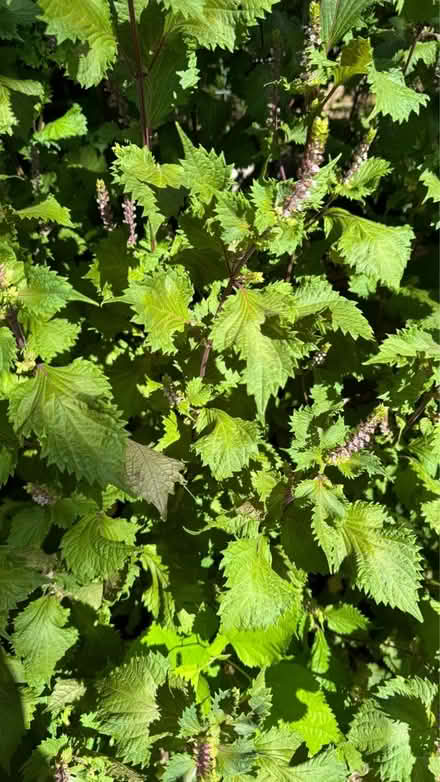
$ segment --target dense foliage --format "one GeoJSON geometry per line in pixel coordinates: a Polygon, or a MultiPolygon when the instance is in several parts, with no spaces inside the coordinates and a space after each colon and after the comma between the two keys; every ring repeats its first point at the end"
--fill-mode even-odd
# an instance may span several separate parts
{"type": "Polygon", "coordinates": [[[438,143],[439,71],[438,7],[430,0],[279,0],[0,0],[0,405],[0,533],[1,700],[0,775],[5,782],[164,780],[247,782],[426,782],[440,779],[440,746],[436,741],[440,495],[440,360],[436,251],[440,191],[438,143]]]}

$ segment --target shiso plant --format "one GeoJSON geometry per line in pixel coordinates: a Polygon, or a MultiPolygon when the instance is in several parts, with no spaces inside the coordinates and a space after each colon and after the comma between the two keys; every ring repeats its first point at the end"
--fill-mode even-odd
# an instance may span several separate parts
{"type": "Polygon", "coordinates": [[[78,0],[0,0],[0,535],[1,705],[0,762],[2,782],[221,782],[433,782],[440,779],[440,745],[436,729],[439,612],[440,452],[440,368],[437,231],[439,223],[439,7],[433,0],[78,0]]]}

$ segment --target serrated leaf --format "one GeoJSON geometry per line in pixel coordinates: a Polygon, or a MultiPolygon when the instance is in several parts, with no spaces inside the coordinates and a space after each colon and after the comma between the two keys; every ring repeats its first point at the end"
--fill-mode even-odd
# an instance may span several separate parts
{"type": "Polygon", "coordinates": [[[9,369],[16,359],[17,351],[16,341],[10,329],[6,327],[0,327],[0,372],[4,371],[9,369]]]}
{"type": "MultiPolygon", "coordinates": [[[[18,299],[25,309],[33,316],[49,318],[65,306],[68,301],[78,298],[82,298],[81,294],[77,294],[66,278],[59,275],[53,270],[46,266],[34,265],[26,269],[26,284],[18,289],[18,299]]],[[[44,328],[44,322],[39,328],[44,328]]]]}
{"type": "Polygon", "coordinates": [[[101,732],[112,737],[116,744],[119,756],[129,763],[138,764],[144,768],[148,763],[150,754],[149,725],[158,719],[160,714],[156,699],[157,687],[163,683],[164,676],[158,677],[158,669],[152,654],[148,657],[134,657],[125,665],[114,668],[110,674],[98,687],[100,696],[98,712],[99,727],[101,732]]]}
{"type": "Polygon", "coordinates": [[[326,45],[327,51],[351,29],[359,19],[362,13],[372,2],[372,0],[322,0],[320,7],[321,11],[321,38],[326,45]]]}
{"type": "Polygon", "coordinates": [[[325,618],[329,628],[335,632],[345,634],[350,634],[358,630],[363,630],[367,629],[369,622],[357,608],[350,604],[339,603],[328,606],[325,610],[325,618]]]}
{"type": "Polygon", "coordinates": [[[245,539],[229,543],[228,547],[224,550],[221,567],[224,571],[227,591],[222,595],[219,610],[221,621],[221,632],[226,633],[237,630],[255,630],[267,628],[288,610],[295,596],[295,592],[291,583],[281,578],[271,567],[271,556],[269,543],[263,535],[252,539],[245,539]]]}
{"type": "Polygon", "coordinates": [[[44,93],[43,85],[40,82],[28,79],[19,79],[0,75],[0,85],[12,91],[15,91],[25,95],[33,95],[42,98],[44,93]]]}
{"type": "Polygon", "coordinates": [[[78,640],[78,630],[66,626],[70,613],[69,609],[62,607],[57,597],[52,595],[47,595],[30,603],[15,619],[15,630],[12,638],[15,651],[17,655],[23,658],[28,682],[38,690],[49,681],[59,660],[63,657],[66,652],[78,640]]]}
{"type": "Polygon", "coordinates": [[[66,207],[62,207],[51,194],[47,199],[33,206],[18,210],[14,210],[14,214],[21,219],[35,219],[47,222],[54,222],[60,225],[75,228],[70,217],[70,211],[66,207]]]}
{"type": "Polygon", "coordinates": [[[207,427],[213,427],[211,431],[198,439],[194,445],[195,452],[200,455],[203,463],[210,468],[213,476],[216,480],[222,480],[231,476],[249,464],[250,460],[258,454],[259,431],[257,423],[230,416],[224,411],[214,408],[206,408],[201,411],[196,424],[196,431],[201,432],[207,427]]]}
{"type": "Polygon", "coordinates": [[[434,173],[427,169],[422,173],[420,177],[420,181],[425,185],[427,189],[427,193],[424,199],[424,202],[429,199],[433,200],[435,204],[440,202],[440,180],[438,176],[434,173]]]}
{"type": "Polygon", "coordinates": [[[242,630],[232,629],[223,633],[234,649],[238,657],[244,665],[251,667],[264,667],[281,661],[286,653],[293,636],[296,632],[301,612],[299,608],[295,606],[284,613],[267,628],[258,630],[242,630]]]}
{"type": "Polygon", "coordinates": [[[183,778],[187,779],[186,775],[194,769],[195,773],[195,763],[194,759],[191,755],[184,753],[173,753],[168,761],[166,769],[162,778],[163,782],[173,782],[178,779],[183,778]]]}
{"type": "Polygon", "coordinates": [[[56,464],[61,471],[65,470],[91,482],[97,481],[104,486],[118,481],[123,469],[125,458],[127,435],[119,418],[119,414],[107,400],[111,393],[108,381],[97,366],[85,360],[79,359],[64,367],[51,367],[44,364],[38,365],[35,376],[14,387],[10,395],[9,416],[16,432],[25,437],[34,432],[40,440],[42,456],[51,464],[56,464]]]}
{"type": "Polygon", "coordinates": [[[156,163],[150,150],[146,147],[141,148],[132,144],[123,146],[116,144],[113,149],[115,160],[112,167],[113,173],[113,180],[121,184],[125,192],[129,194],[143,209],[144,216],[148,218],[154,232],[155,233],[166,218],[159,212],[156,195],[152,187],[163,189],[168,187],[178,189],[184,185],[185,179],[181,167],[175,164],[165,164],[160,166],[156,163]]]}
{"type": "Polygon", "coordinates": [[[245,378],[248,392],[254,396],[259,414],[263,416],[270,397],[278,392],[279,388],[284,386],[289,377],[293,375],[298,360],[301,356],[301,343],[290,334],[287,327],[278,330],[276,325],[271,329],[271,324],[275,318],[288,321],[292,301],[289,288],[282,283],[278,283],[260,291],[242,289],[228,299],[220,314],[215,320],[211,335],[212,343],[215,350],[234,349],[246,362],[245,378]],[[266,335],[262,331],[263,324],[266,324],[266,335]]]}
{"type": "Polygon", "coordinates": [[[337,743],[342,737],[335,718],[325,699],[323,692],[319,688],[317,680],[313,674],[303,666],[289,662],[283,662],[270,668],[267,673],[267,685],[272,687],[273,701],[271,721],[277,721],[281,720],[302,737],[306,743],[311,754],[316,754],[323,745],[333,742],[337,743]]]}
{"type": "Polygon", "coordinates": [[[0,550],[0,614],[6,614],[16,607],[18,603],[24,600],[36,589],[46,583],[46,578],[40,574],[37,570],[31,568],[21,556],[19,552],[8,553],[4,548],[0,550]]]}
{"type": "MultiPolygon", "coordinates": [[[[177,128],[185,156],[181,162],[185,186],[204,204],[209,204],[216,192],[226,190],[231,181],[232,165],[226,165],[224,154],[217,155],[213,148],[209,153],[201,146],[195,147],[178,124],[177,128]]],[[[226,2],[235,3],[235,0],[226,0],[226,2]]]]}
{"type": "Polygon", "coordinates": [[[223,241],[228,244],[234,242],[240,242],[249,236],[251,231],[252,213],[249,202],[242,193],[236,193],[228,192],[219,194],[216,203],[215,210],[220,226],[220,231],[223,241]]]}
{"type": "Polygon", "coordinates": [[[99,83],[110,65],[114,62],[117,52],[117,43],[113,32],[109,7],[106,0],[81,0],[81,3],[66,4],[63,0],[39,0],[39,5],[43,11],[42,19],[47,23],[46,35],[55,35],[59,44],[68,39],[86,44],[89,50],[81,52],[77,69],[72,73],[83,87],[88,88],[99,83]]]}
{"type": "Polygon", "coordinates": [[[196,0],[190,0],[189,4],[185,2],[174,0],[169,2],[176,14],[176,22],[185,34],[194,38],[199,46],[214,49],[218,46],[233,51],[239,26],[255,24],[258,18],[262,18],[266,11],[270,10],[276,0],[245,0],[241,2],[237,0],[223,0],[219,1],[207,0],[196,4],[196,0]],[[188,5],[192,12],[182,10],[182,5],[186,10],[188,5]]]}
{"type": "Polygon", "coordinates": [[[415,327],[411,326],[410,327],[400,330],[395,334],[386,337],[380,346],[378,354],[367,360],[364,364],[387,364],[401,367],[406,365],[414,358],[440,360],[440,346],[433,338],[431,334],[415,327]]]}
{"type": "MultiPolygon", "coordinates": [[[[34,319],[31,326],[31,332],[27,339],[27,346],[28,350],[38,356],[44,361],[50,362],[55,356],[68,350],[74,345],[81,330],[81,326],[77,324],[71,323],[65,319],[59,318],[48,321],[38,319],[34,319]]],[[[51,296],[51,305],[55,303],[51,296]]]]}
{"type": "Polygon", "coordinates": [[[87,134],[87,120],[83,113],[80,105],[75,103],[71,107],[65,114],[57,119],[47,123],[42,130],[36,131],[33,136],[34,140],[41,143],[49,144],[60,140],[87,134]]]}
{"type": "Polygon", "coordinates": [[[37,701],[31,690],[23,685],[17,672],[16,660],[6,655],[3,650],[0,650],[0,710],[8,718],[3,721],[0,737],[0,766],[9,776],[10,770],[10,761],[15,751],[18,747],[25,732],[29,730],[32,717],[37,701]]]}
{"type": "Polygon", "coordinates": [[[296,289],[293,298],[294,311],[296,320],[312,315],[316,315],[329,309],[333,329],[340,329],[344,334],[349,333],[355,339],[362,337],[369,340],[373,338],[373,332],[367,320],[357,307],[356,303],[342,296],[332,288],[328,281],[316,276],[304,278],[296,289]]]}
{"type": "Polygon", "coordinates": [[[367,196],[375,192],[378,188],[379,183],[382,177],[390,173],[391,167],[389,163],[381,158],[369,157],[367,160],[363,161],[358,170],[350,176],[349,181],[340,185],[337,190],[345,197],[355,200],[362,200],[367,196]]]}
{"type": "Polygon", "coordinates": [[[62,712],[67,704],[71,704],[83,697],[86,692],[86,687],[83,682],[73,678],[57,679],[55,686],[47,700],[46,710],[56,715],[62,712]]]}
{"type": "Polygon", "coordinates": [[[128,440],[125,458],[125,466],[120,478],[116,484],[133,496],[141,497],[155,506],[163,519],[166,514],[168,495],[174,492],[175,484],[182,482],[181,472],[184,466],[182,462],[171,458],[133,440],[128,440]]]}
{"type": "Polygon", "coordinates": [[[174,333],[183,331],[186,324],[191,320],[191,313],[189,308],[193,295],[193,287],[187,274],[179,267],[154,273],[142,282],[133,282],[124,294],[123,300],[132,306],[136,314],[133,320],[145,326],[148,331],[148,341],[151,346],[152,350],[160,350],[167,355],[177,352],[173,340],[174,333]]]}
{"type": "Polygon", "coordinates": [[[325,229],[328,236],[332,228],[336,228],[339,235],[336,241],[336,247],[346,262],[355,268],[357,272],[366,274],[376,281],[380,281],[392,288],[398,288],[411,252],[411,242],[414,237],[413,230],[408,226],[388,226],[353,215],[342,209],[329,209],[325,217],[325,229]]]}
{"type": "Polygon", "coordinates": [[[314,536],[326,555],[331,572],[337,571],[348,553],[348,547],[343,535],[342,522],[345,511],[345,500],[338,487],[332,487],[331,483],[324,478],[320,477],[310,480],[303,481],[295,488],[295,495],[298,499],[305,498],[313,504],[312,526],[314,536]]]}
{"type": "Polygon", "coordinates": [[[289,778],[290,782],[344,782],[347,777],[347,770],[344,762],[335,750],[327,750],[327,751],[289,769],[289,778]]]}
{"type": "Polygon", "coordinates": [[[376,115],[390,116],[392,120],[401,123],[407,121],[412,111],[418,114],[421,106],[426,107],[429,97],[406,86],[401,69],[394,69],[384,72],[377,71],[374,66],[370,66],[368,80],[376,99],[375,107],[367,119],[371,121],[376,115]]]}
{"type": "Polygon", "coordinates": [[[13,127],[17,124],[17,120],[12,110],[10,91],[5,87],[0,85],[0,134],[5,134],[12,135],[13,127]]]}
{"type": "Polygon", "coordinates": [[[72,527],[63,537],[61,545],[64,557],[67,564],[77,578],[84,583],[97,577],[101,579],[108,579],[123,567],[135,550],[134,546],[136,533],[136,525],[126,520],[110,517],[103,513],[92,513],[76,522],[72,527]]]}
{"type": "Polygon", "coordinates": [[[334,75],[335,83],[344,83],[356,75],[365,74],[368,72],[368,67],[372,60],[373,51],[369,39],[353,38],[343,49],[341,54],[340,63],[334,70],[334,75]]]}
{"type": "Polygon", "coordinates": [[[343,532],[353,551],[356,562],[356,585],[369,595],[377,602],[392,606],[409,613],[417,619],[423,621],[418,605],[418,593],[421,575],[419,550],[412,535],[407,529],[390,527],[383,529],[386,518],[386,511],[381,505],[359,501],[349,506],[344,517],[343,532]]]}
{"type": "Polygon", "coordinates": [[[438,534],[440,534],[440,499],[436,499],[429,502],[422,503],[422,512],[426,520],[432,529],[438,534]]]}

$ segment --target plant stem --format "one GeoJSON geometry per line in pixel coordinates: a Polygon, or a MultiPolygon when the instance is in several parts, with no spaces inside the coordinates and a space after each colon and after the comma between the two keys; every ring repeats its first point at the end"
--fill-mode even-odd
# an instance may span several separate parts
{"type": "Polygon", "coordinates": [[[10,329],[14,335],[16,342],[17,346],[21,351],[25,346],[26,342],[25,338],[24,333],[20,324],[17,317],[17,311],[11,308],[7,312],[6,316],[6,320],[10,329]]]}
{"type": "Polygon", "coordinates": [[[405,76],[411,60],[413,54],[417,43],[423,31],[423,26],[420,26],[414,39],[412,43],[408,54],[407,59],[403,68],[403,75],[405,76]]]}
{"type": "Polygon", "coordinates": [[[151,130],[148,125],[147,120],[143,82],[144,74],[139,40],[134,5],[134,0],[128,0],[128,5],[130,22],[136,65],[136,82],[139,104],[143,146],[151,147],[151,130]]]}

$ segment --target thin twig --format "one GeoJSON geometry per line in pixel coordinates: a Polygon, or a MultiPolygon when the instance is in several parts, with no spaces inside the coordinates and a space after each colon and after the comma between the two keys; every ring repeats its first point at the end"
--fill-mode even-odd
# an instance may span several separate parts
{"type": "Polygon", "coordinates": [[[407,59],[403,68],[403,75],[405,76],[408,68],[417,43],[423,31],[423,26],[420,26],[414,39],[410,48],[407,59]]]}
{"type": "MultiPolygon", "coordinates": [[[[239,258],[232,268],[228,284],[224,290],[215,313],[214,318],[215,319],[222,309],[227,298],[230,294],[232,292],[237,275],[241,269],[247,262],[256,250],[256,246],[254,245],[247,250],[241,258],[239,258]]],[[[199,374],[201,378],[205,377],[207,364],[212,347],[212,343],[210,339],[206,343],[201,362],[199,374]]]]}
{"type": "Polygon", "coordinates": [[[20,324],[17,317],[17,311],[11,308],[7,312],[6,316],[6,320],[10,329],[14,335],[16,342],[17,347],[22,351],[25,346],[26,342],[25,338],[24,333],[20,324]]]}
{"type": "Polygon", "coordinates": [[[130,23],[136,63],[136,83],[139,103],[140,117],[141,124],[143,145],[151,149],[151,130],[148,125],[147,120],[143,82],[144,75],[140,45],[139,40],[134,5],[134,0],[128,0],[128,4],[130,23]]]}

